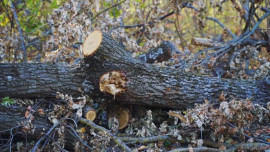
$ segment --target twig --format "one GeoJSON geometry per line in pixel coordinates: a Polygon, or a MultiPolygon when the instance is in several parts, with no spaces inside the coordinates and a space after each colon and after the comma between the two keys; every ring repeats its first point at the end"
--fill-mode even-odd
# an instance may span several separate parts
{"type": "Polygon", "coordinates": [[[10,133],[11,137],[9,147],[10,145],[10,150],[9,148],[10,152],[12,152],[12,142],[14,137],[13,133],[13,129],[18,127],[13,127],[15,128],[10,129],[10,133]]]}
{"type": "Polygon", "coordinates": [[[118,145],[125,151],[131,152],[131,149],[122,141],[117,137],[113,135],[110,131],[105,128],[101,126],[97,125],[93,122],[83,118],[79,118],[79,122],[80,122],[87,125],[92,128],[97,130],[105,132],[110,136],[111,136],[111,137],[116,144],[118,145]]]}
{"type": "MultiPolygon", "coordinates": [[[[185,44],[186,44],[185,40],[184,40],[182,32],[180,32],[180,28],[178,27],[180,27],[178,15],[175,15],[175,19],[174,24],[176,31],[177,34],[180,40],[180,44],[183,49],[185,48],[185,44]]],[[[179,14],[179,13],[180,12],[176,13],[179,14]]]]}
{"type": "Polygon", "coordinates": [[[201,152],[203,151],[208,152],[220,152],[220,150],[218,149],[213,148],[203,147],[194,148],[190,147],[191,148],[180,148],[169,151],[170,152],[188,152],[192,151],[201,152]]]}
{"type": "Polygon", "coordinates": [[[51,133],[60,123],[58,120],[57,122],[53,124],[53,126],[49,129],[47,133],[38,140],[35,145],[31,151],[32,152],[38,151],[37,150],[38,146],[45,138],[46,137],[50,135],[51,133]]]}
{"type": "MultiPolygon", "coordinates": [[[[125,142],[136,143],[147,143],[152,142],[163,141],[167,140],[168,141],[177,141],[181,142],[182,141],[181,139],[180,141],[178,140],[174,137],[170,135],[161,135],[159,136],[155,136],[142,138],[128,137],[118,137],[121,141],[125,142]]],[[[184,141],[181,143],[186,143],[186,141],[184,141]]]]}
{"type": "Polygon", "coordinates": [[[206,17],[206,19],[213,21],[217,23],[224,29],[235,39],[238,37],[230,31],[227,27],[224,27],[226,26],[222,24],[218,19],[210,17],[206,17]]]}
{"type": "Polygon", "coordinates": [[[269,12],[270,10],[270,8],[262,7],[260,9],[265,12],[269,12]]]}
{"type": "Polygon", "coordinates": [[[48,136],[47,141],[46,139],[46,143],[44,143],[41,149],[43,149],[46,144],[47,144],[49,140],[52,140],[55,144],[61,151],[62,152],[68,152],[68,151],[62,148],[57,142],[58,141],[55,141],[54,137],[48,136]]]}
{"type": "MultiPolygon", "coordinates": [[[[149,22],[141,24],[130,25],[126,25],[118,26],[112,28],[109,33],[111,34],[113,30],[115,30],[119,28],[123,28],[127,29],[136,27],[140,27],[144,26],[148,24],[151,25],[157,22],[155,21],[151,21],[149,22]]],[[[170,16],[175,13],[175,11],[171,11],[173,12],[170,12],[167,14],[157,19],[158,20],[162,20],[168,17],[169,16],[170,16]]]]}
{"type": "Polygon", "coordinates": [[[112,8],[117,6],[126,1],[127,0],[123,0],[123,1],[118,2],[109,7],[105,9],[104,9],[96,14],[91,18],[91,21],[95,20],[99,15],[111,9],[112,8]]]}
{"type": "MultiPolygon", "coordinates": [[[[243,135],[248,138],[254,138],[255,140],[256,141],[261,143],[266,144],[270,146],[270,143],[268,142],[253,136],[250,136],[244,133],[243,135]]],[[[238,128],[236,126],[229,122],[227,122],[228,125],[234,128],[238,128]]]]}
{"type": "Polygon", "coordinates": [[[26,47],[25,47],[23,34],[21,29],[20,26],[16,11],[13,4],[11,0],[9,0],[11,4],[11,8],[13,12],[15,20],[16,20],[16,25],[17,23],[19,34],[20,32],[21,43],[24,54],[24,58],[23,59],[26,64],[27,60],[27,54],[26,47]]]}
{"type": "Polygon", "coordinates": [[[239,38],[231,42],[235,42],[230,45],[228,45],[220,49],[216,52],[215,52],[211,55],[208,56],[201,61],[200,64],[203,64],[211,58],[214,57],[218,58],[227,53],[232,49],[229,48],[234,47],[240,44],[252,35],[256,30],[264,19],[270,15],[270,11],[269,11],[265,13],[257,22],[253,27],[251,31],[247,33],[243,33],[239,38]]]}
{"type": "Polygon", "coordinates": [[[246,21],[248,19],[246,18],[245,17],[245,10],[242,9],[235,0],[231,0],[231,2],[233,5],[233,6],[240,14],[246,21]]]}
{"type": "Polygon", "coordinates": [[[235,46],[242,42],[253,34],[259,26],[264,19],[270,15],[270,8],[257,22],[253,27],[252,29],[247,35],[242,38],[244,39],[240,39],[238,44],[234,44],[234,46],[235,46]]]}
{"type": "MultiPolygon", "coordinates": [[[[224,29],[235,39],[237,38],[237,36],[231,32],[228,28],[223,25],[218,19],[210,17],[206,17],[206,19],[211,20],[217,23],[224,29]]],[[[193,9],[194,10],[198,12],[199,10],[193,6],[191,5],[183,4],[184,7],[193,9]]]]}
{"type": "Polygon", "coordinates": [[[84,142],[82,138],[81,140],[81,138],[74,129],[75,128],[70,127],[72,126],[66,125],[67,128],[68,126],[69,130],[70,128],[69,133],[73,136],[81,143],[88,148],[89,148],[89,150],[93,149],[88,145],[86,145],[88,144],[84,142]]]}
{"type": "Polygon", "coordinates": [[[77,123],[74,119],[68,118],[63,119],[66,120],[71,120],[74,124],[76,129],[78,127],[77,124],[77,123]]]}
{"type": "Polygon", "coordinates": [[[39,139],[36,143],[34,147],[31,151],[31,152],[35,152],[37,150],[38,146],[45,138],[45,137],[49,137],[49,136],[56,127],[58,126],[66,119],[70,116],[71,112],[69,112],[59,121],[54,122],[53,126],[48,130],[46,134],[39,139]]]}
{"type": "Polygon", "coordinates": [[[188,4],[183,4],[181,5],[185,8],[189,8],[193,9],[198,12],[199,10],[193,6],[188,4]]]}
{"type": "MultiPolygon", "coordinates": [[[[165,141],[178,142],[182,144],[186,144],[191,142],[181,139],[183,140],[179,140],[175,137],[171,135],[158,135],[160,136],[155,136],[142,138],[140,137],[141,138],[129,137],[118,137],[121,141],[131,143],[138,144],[154,142],[161,141],[165,141]]],[[[217,148],[219,148],[220,144],[209,140],[203,140],[203,145],[212,147],[217,148]]]]}
{"type": "Polygon", "coordinates": [[[252,149],[257,151],[258,149],[259,151],[264,150],[270,148],[270,145],[262,143],[241,143],[239,144],[235,144],[233,147],[226,150],[224,151],[227,152],[233,152],[240,148],[241,149],[245,151],[249,149],[252,149]]]}

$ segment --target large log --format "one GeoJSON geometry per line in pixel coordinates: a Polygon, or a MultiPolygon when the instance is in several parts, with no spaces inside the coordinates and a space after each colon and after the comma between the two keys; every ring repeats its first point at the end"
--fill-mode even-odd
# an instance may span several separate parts
{"type": "Polygon", "coordinates": [[[200,76],[182,72],[172,68],[163,68],[150,64],[144,63],[137,59],[131,57],[131,53],[126,50],[117,42],[111,38],[108,34],[96,31],[85,40],[84,47],[85,60],[78,65],[69,66],[56,64],[0,64],[0,97],[8,96],[13,97],[44,97],[53,94],[57,91],[73,95],[80,95],[82,91],[92,97],[108,97],[124,104],[133,104],[174,108],[182,109],[193,106],[196,103],[203,103],[205,98],[213,102],[223,92],[228,95],[240,98],[252,98],[256,102],[263,104],[268,103],[270,96],[270,92],[269,85],[262,80],[258,81],[231,80],[227,79],[221,79],[214,77],[200,76]],[[120,84],[114,85],[115,80],[109,78],[113,72],[119,72],[119,77],[121,80],[120,84]],[[100,83],[106,81],[104,80],[109,79],[105,89],[103,87],[104,94],[100,90],[100,83]],[[115,91],[112,95],[108,95],[108,87],[112,87],[115,91]],[[107,72],[108,76],[103,77],[107,72]]]}
{"type": "Polygon", "coordinates": [[[189,73],[181,72],[172,68],[163,68],[150,64],[145,63],[131,57],[131,53],[120,46],[118,42],[114,41],[108,34],[95,31],[93,35],[89,35],[84,44],[84,46],[88,44],[87,40],[90,39],[92,40],[99,36],[97,33],[101,33],[102,37],[102,41],[98,48],[98,49],[88,50],[89,47],[84,47],[84,54],[86,55],[85,62],[90,65],[87,71],[90,80],[95,80],[94,88],[99,88],[99,82],[97,80],[105,73],[109,71],[120,71],[125,75],[127,82],[125,89],[121,90],[119,94],[114,98],[122,103],[127,104],[134,104],[154,106],[176,108],[182,109],[183,108],[194,106],[195,103],[203,103],[205,98],[213,102],[213,101],[217,101],[218,96],[223,92],[229,96],[240,98],[252,98],[256,102],[263,104],[267,103],[269,101],[270,95],[269,85],[261,81],[250,81],[238,80],[220,79],[216,77],[200,76],[189,73]]]}
{"type": "Polygon", "coordinates": [[[20,64],[0,64],[0,97],[4,97],[6,96],[19,98],[18,97],[34,98],[39,97],[52,97],[58,91],[62,93],[73,95],[80,95],[81,91],[89,92],[93,88],[89,82],[85,78],[84,68],[80,66],[80,64],[69,66],[61,64],[53,64],[33,63],[29,64],[24,63],[20,64]]]}

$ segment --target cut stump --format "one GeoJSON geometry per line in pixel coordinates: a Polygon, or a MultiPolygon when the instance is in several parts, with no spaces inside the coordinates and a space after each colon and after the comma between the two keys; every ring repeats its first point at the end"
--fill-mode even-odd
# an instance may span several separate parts
{"type": "Polygon", "coordinates": [[[88,120],[93,121],[96,117],[96,112],[93,108],[88,105],[86,105],[83,109],[84,117],[88,120]]]}

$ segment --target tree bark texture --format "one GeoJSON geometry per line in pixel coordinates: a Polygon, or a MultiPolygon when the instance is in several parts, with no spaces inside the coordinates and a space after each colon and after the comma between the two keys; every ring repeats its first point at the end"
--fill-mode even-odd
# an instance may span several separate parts
{"type": "MultiPolygon", "coordinates": [[[[15,130],[21,129],[19,130],[22,131],[22,128],[17,126],[23,125],[25,121],[27,121],[25,117],[24,117],[26,110],[26,108],[18,107],[13,106],[11,107],[0,106],[0,123],[1,133],[3,133],[2,131],[11,129],[15,127],[14,131],[15,130]]],[[[33,126],[37,127],[36,128],[35,130],[36,134],[36,138],[37,137],[41,135],[47,131],[50,127],[51,126],[46,117],[39,116],[35,115],[34,117],[35,117],[33,121],[32,122],[33,126]]],[[[11,133],[8,131],[7,134],[11,133]]]]}
{"type": "Polygon", "coordinates": [[[123,72],[128,80],[127,85],[127,90],[120,94],[116,95],[115,100],[123,104],[133,104],[182,109],[194,106],[195,103],[203,103],[205,98],[213,102],[217,102],[218,96],[223,92],[229,96],[240,98],[252,98],[256,103],[266,104],[270,97],[270,91],[269,87],[264,80],[256,81],[230,80],[213,77],[202,76],[185,73],[169,67],[164,68],[142,62],[139,60],[131,57],[131,53],[126,50],[122,47],[107,34],[103,32],[103,38],[101,46],[90,56],[84,59],[80,64],[71,66],[55,64],[0,64],[0,96],[19,97],[44,97],[53,94],[57,91],[67,94],[76,95],[80,95],[82,91],[92,97],[108,97],[113,100],[113,96],[100,92],[99,87],[99,78],[105,73],[115,70],[123,72]]]}
{"type": "MultiPolygon", "coordinates": [[[[131,57],[131,53],[127,51],[123,48],[107,34],[103,32],[103,39],[102,44],[93,55],[85,59],[85,62],[90,65],[87,71],[89,78],[87,79],[98,80],[100,76],[106,72],[114,70],[121,71],[125,74],[128,80],[127,89],[125,92],[117,96],[116,99],[122,103],[146,105],[181,109],[193,106],[196,103],[203,103],[205,98],[213,102],[214,102],[223,91],[226,95],[242,98],[249,98],[253,97],[254,101],[264,104],[269,100],[270,95],[269,86],[264,83],[264,81],[253,81],[233,80],[221,79],[214,77],[198,76],[187,73],[181,72],[176,69],[158,67],[154,65],[145,63],[131,57]]],[[[98,81],[95,81],[94,88],[98,88],[98,81]]]]}
{"type": "Polygon", "coordinates": [[[54,95],[58,91],[62,93],[69,94],[73,95],[80,94],[80,90],[82,91],[89,92],[92,87],[84,78],[84,70],[79,65],[69,66],[58,64],[46,64],[38,63],[28,64],[24,63],[22,64],[0,64],[0,97],[8,96],[11,97],[25,97],[29,98],[34,97],[34,98],[39,97],[50,97],[54,95]]]}

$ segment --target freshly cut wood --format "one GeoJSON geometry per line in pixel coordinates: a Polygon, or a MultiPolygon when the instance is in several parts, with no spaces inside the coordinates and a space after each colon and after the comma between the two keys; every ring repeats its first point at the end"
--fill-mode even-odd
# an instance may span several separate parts
{"type": "Polygon", "coordinates": [[[183,122],[186,123],[186,119],[182,114],[178,113],[175,112],[170,110],[168,113],[169,116],[175,117],[179,119],[183,122]]]}
{"type": "Polygon", "coordinates": [[[111,127],[112,125],[113,119],[117,119],[119,124],[118,129],[121,130],[127,127],[127,126],[129,122],[130,117],[130,113],[128,109],[126,108],[121,107],[117,105],[112,105],[108,107],[109,114],[108,115],[108,125],[109,123],[111,127]]]}
{"type": "Polygon", "coordinates": [[[83,45],[83,52],[84,56],[88,56],[93,54],[101,44],[102,40],[102,32],[98,30],[93,32],[86,38],[86,39],[83,45]]]}
{"type": "Polygon", "coordinates": [[[84,117],[88,120],[93,121],[96,117],[96,112],[93,108],[88,105],[86,105],[83,109],[84,117]]]}
{"type": "Polygon", "coordinates": [[[129,115],[129,111],[126,109],[122,109],[118,112],[120,113],[118,114],[117,118],[119,122],[119,130],[126,128],[129,122],[130,116],[129,115]]]}
{"type": "Polygon", "coordinates": [[[114,96],[115,99],[115,95],[125,91],[126,89],[127,78],[125,76],[121,71],[113,71],[103,74],[100,78],[99,83],[100,91],[108,93],[114,96]]]}

